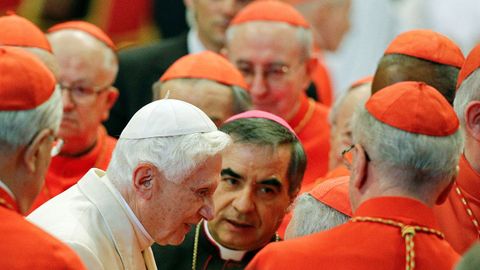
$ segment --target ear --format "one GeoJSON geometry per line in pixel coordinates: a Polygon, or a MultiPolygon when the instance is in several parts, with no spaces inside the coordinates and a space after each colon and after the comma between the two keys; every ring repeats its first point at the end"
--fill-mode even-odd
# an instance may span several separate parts
{"type": "Polygon", "coordinates": [[[446,200],[452,189],[458,175],[459,170],[459,166],[457,164],[455,175],[451,178],[449,183],[440,194],[435,203],[438,205],[443,204],[446,200]]]}
{"type": "Polygon", "coordinates": [[[477,141],[480,141],[480,101],[471,101],[467,106],[464,113],[465,119],[465,129],[468,134],[477,141]]]}
{"type": "Polygon", "coordinates": [[[158,171],[154,165],[147,163],[144,164],[140,164],[134,169],[133,176],[133,185],[136,192],[141,197],[147,200],[151,198],[153,194],[154,185],[161,185],[155,180],[160,178],[157,177],[162,177],[158,172],[158,171]]]}
{"type": "Polygon", "coordinates": [[[356,144],[354,149],[352,169],[351,184],[355,189],[360,190],[361,190],[365,183],[368,175],[368,163],[365,151],[361,145],[357,144],[356,144]]]}
{"type": "Polygon", "coordinates": [[[51,142],[49,137],[52,132],[50,129],[43,129],[38,133],[30,144],[26,148],[25,153],[23,159],[27,168],[30,173],[35,173],[38,168],[40,162],[44,159],[50,159],[51,142]],[[43,148],[47,146],[48,152],[42,151],[43,148]],[[47,155],[44,154],[47,153],[47,155]]]}
{"type": "Polygon", "coordinates": [[[109,117],[110,110],[113,106],[117,100],[119,96],[119,92],[118,89],[112,86],[106,91],[105,108],[104,106],[105,111],[103,113],[102,117],[102,121],[106,121],[109,117]]]}

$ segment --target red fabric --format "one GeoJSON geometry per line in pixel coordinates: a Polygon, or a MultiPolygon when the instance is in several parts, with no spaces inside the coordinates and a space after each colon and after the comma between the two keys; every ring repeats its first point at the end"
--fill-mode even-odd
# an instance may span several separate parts
{"type": "Polygon", "coordinates": [[[0,1],[0,15],[2,11],[15,9],[20,5],[21,1],[22,0],[4,0],[0,1]]]}
{"type": "Polygon", "coordinates": [[[25,18],[22,17],[15,14],[10,14],[5,16],[0,17],[0,29],[2,29],[0,35],[0,45],[18,46],[25,47],[31,47],[43,49],[47,51],[52,52],[52,50],[48,41],[43,32],[34,24],[25,18]]]}
{"type": "Polygon", "coordinates": [[[225,123],[227,123],[235,120],[249,118],[262,118],[267,119],[273,121],[286,128],[293,134],[296,136],[295,132],[286,121],[282,118],[273,114],[264,111],[256,110],[251,110],[233,116],[226,120],[225,123]]]}
{"type": "Polygon", "coordinates": [[[16,202],[10,195],[7,191],[0,187],[0,207],[6,208],[13,211],[17,213],[20,213],[20,211],[16,202]]]}
{"type": "Polygon", "coordinates": [[[328,170],[328,163],[330,147],[330,127],[328,121],[329,108],[325,106],[307,98],[306,95],[302,95],[300,99],[301,104],[298,112],[289,122],[289,124],[297,134],[303,146],[307,156],[307,166],[303,180],[302,185],[303,186],[313,182],[318,178],[324,176],[328,170]]]}
{"type": "Polygon", "coordinates": [[[469,53],[459,73],[457,81],[457,89],[465,79],[479,67],[480,67],[480,44],[479,44],[469,53]]]}
{"type": "Polygon", "coordinates": [[[53,75],[42,62],[33,55],[19,48],[5,47],[0,47],[0,111],[14,111],[34,109],[48,100],[54,92],[56,81],[53,75]]]}
{"type": "Polygon", "coordinates": [[[85,32],[89,34],[105,44],[113,50],[116,51],[116,47],[112,40],[109,38],[105,32],[95,25],[88,22],[82,21],[67,21],[69,22],[60,23],[55,25],[48,29],[48,33],[56,32],[62,30],[77,30],[85,32]]]}
{"type": "Polygon", "coordinates": [[[76,158],[59,156],[52,158],[50,165],[45,178],[45,183],[39,195],[36,199],[30,211],[31,212],[53,197],[61,193],[75,184],[85,175],[90,168],[98,168],[104,170],[108,167],[111,157],[113,151],[117,141],[116,139],[107,135],[105,128],[101,126],[98,131],[98,136],[96,145],[91,151],[84,155],[76,158]]]}
{"type": "Polygon", "coordinates": [[[295,8],[288,4],[279,1],[269,0],[263,1],[255,1],[251,3],[242,9],[232,20],[230,24],[232,25],[236,25],[248,22],[257,21],[261,21],[284,22],[294,26],[306,28],[310,28],[309,24],[299,12],[295,8]]]}
{"type": "Polygon", "coordinates": [[[151,9],[150,6],[150,1],[146,0],[138,0],[134,1],[128,0],[111,0],[107,23],[106,24],[106,32],[112,35],[112,36],[121,35],[140,30],[142,26],[149,18],[151,9]]]}
{"type": "MultiPolygon", "coordinates": [[[[441,229],[445,234],[446,238],[455,250],[461,254],[465,253],[474,242],[480,238],[460,199],[455,190],[452,189],[446,201],[442,205],[434,207],[434,212],[441,229]]],[[[463,155],[462,156],[459,163],[460,170],[456,182],[458,186],[467,200],[471,209],[476,217],[480,219],[480,174],[473,169],[463,155]]]]}
{"type": "Polygon", "coordinates": [[[422,82],[410,82],[401,82],[388,86],[377,92],[368,100],[365,106],[369,113],[378,120],[390,126],[412,133],[433,136],[447,136],[457,132],[459,125],[459,121],[453,109],[446,99],[436,90],[432,87],[422,82]]]}
{"type": "Polygon", "coordinates": [[[333,100],[333,88],[331,79],[330,74],[321,54],[318,50],[316,54],[318,60],[317,64],[313,70],[310,75],[316,89],[317,95],[319,102],[328,107],[331,107],[333,100]]]}
{"type": "Polygon", "coordinates": [[[341,177],[327,180],[314,187],[309,193],[313,197],[324,204],[329,206],[334,209],[348,216],[352,216],[352,211],[349,198],[349,178],[341,177]]]}
{"type": "MultiPolygon", "coordinates": [[[[383,269],[396,270],[405,269],[406,261],[404,239],[399,228],[378,223],[362,222],[348,222],[330,230],[311,235],[282,242],[270,244],[260,251],[247,267],[246,270],[259,269],[265,270],[272,269],[278,270],[285,269],[354,269],[358,270],[371,269],[383,269]]],[[[354,216],[360,216],[377,217],[399,221],[405,224],[425,226],[434,229],[438,229],[431,209],[418,201],[400,197],[381,197],[368,200],[359,207],[354,216]]],[[[414,235],[415,269],[434,269],[441,270],[451,269],[458,260],[459,256],[446,241],[435,235],[419,232],[414,235]]]]}
{"type": "Polygon", "coordinates": [[[216,81],[228,85],[235,85],[241,87],[247,91],[248,87],[240,71],[221,55],[210,51],[205,51],[194,54],[189,54],[180,58],[171,65],[161,77],[159,80],[163,82],[171,79],[186,78],[206,79],[216,81]]]}
{"type": "Polygon", "coordinates": [[[78,256],[68,247],[44,231],[29,222],[21,215],[4,207],[0,207],[0,233],[1,237],[0,248],[0,269],[34,269],[38,270],[61,269],[86,269],[78,256]]]}
{"type": "Polygon", "coordinates": [[[413,30],[402,33],[395,38],[386,49],[385,54],[402,54],[442,64],[461,68],[465,60],[465,59],[461,50],[454,42],[445,36],[434,31],[421,29],[423,30],[413,30]]]}

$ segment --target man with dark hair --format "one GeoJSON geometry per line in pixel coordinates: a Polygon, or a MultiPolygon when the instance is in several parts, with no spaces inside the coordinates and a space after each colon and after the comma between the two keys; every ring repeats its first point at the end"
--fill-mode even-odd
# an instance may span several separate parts
{"type": "Polygon", "coordinates": [[[403,81],[422,81],[432,86],[436,89],[452,104],[455,96],[457,77],[465,59],[460,49],[455,43],[445,36],[430,30],[413,30],[401,34],[394,39],[387,48],[377,67],[372,84],[372,94],[389,85],[403,81]]]}
{"type": "Polygon", "coordinates": [[[258,111],[249,111],[230,118],[220,129],[231,136],[234,143],[224,154],[221,175],[221,180],[213,197],[215,209],[215,218],[207,222],[200,222],[195,228],[190,231],[182,245],[177,247],[162,247],[157,245],[153,248],[157,265],[164,269],[243,269],[258,251],[270,242],[279,240],[275,233],[289,206],[295,198],[299,190],[306,165],[306,157],[302,146],[294,132],[284,120],[269,113],[258,111]]]}

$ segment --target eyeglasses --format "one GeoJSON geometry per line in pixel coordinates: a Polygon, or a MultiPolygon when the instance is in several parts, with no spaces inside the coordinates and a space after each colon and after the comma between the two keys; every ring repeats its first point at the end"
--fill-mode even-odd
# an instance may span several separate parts
{"type": "Polygon", "coordinates": [[[52,144],[51,153],[50,151],[51,157],[53,157],[57,156],[60,152],[64,144],[64,141],[60,138],[58,137],[54,137],[52,144]]]}
{"type": "MultiPolygon", "coordinates": [[[[292,72],[296,66],[300,66],[301,62],[291,66],[284,64],[277,63],[269,64],[261,68],[262,77],[265,82],[271,87],[281,86],[292,72]]],[[[238,70],[241,72],[247,81],[252,81],[255,76],[257,68],[253,64],[246,62],[238,62],[237,65],[238,70]]]]}
{"type": "Polygon", "coordinates": [[[68,92],[71,99],[75,104],[84,104],[93,102],[98,94],[108,89],[110,87],[108,86],[98,87],[94,87],[72,86],[66,86],[62,84],[58,84],[62,90],[66,90],[68,92]]]}
{"type": "Polygon", "coordinates": [[[342,154],[342,161],[345,166],[349,170],[353,169],[352,168],[351,158],[348,157],[350,156],[346,156],[353,148],[354,150],[355,145],[353,144],[352,144],[342,151],[341,156],[342,154]]]}

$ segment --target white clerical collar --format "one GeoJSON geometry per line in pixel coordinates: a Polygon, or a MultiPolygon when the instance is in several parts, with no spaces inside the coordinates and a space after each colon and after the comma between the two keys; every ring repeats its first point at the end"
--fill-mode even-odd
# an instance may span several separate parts
{"type": "Polygon", "coordinates": [[[197,53],[207,50],[199,38],[197,29],[191,28],[188,33],[187,38],[187,45],[188,51],[190,54],[197,53]]]}
{"type": "Polygon", "coordinates": [[[0,181],[0,188],[6,191],[8,195],[10,195],[12,199],[16,201],[15,195],[13,193],[7,185],[1,180],[0,181]]]}
{"type": "Polygon", "coordinates": [[[108,178],[106,174],[102,179],[104,179],[104,182],[113,195],[124,209],[126,213],[129,218],[129,220],[133,222],[133,226],[139,242],[140,247],[142,251],[146,249],[151,246],[154,242],[153,238],[149,234],[130,208],[128,204],[117,189],[113,185],[108,178]]]}
{"type": "Polygon", "coordinates": [[[203,223],[206,234],[210,241],[216,245],[219,249],[221,258],[224,260],[226,260],[241,261],[244,256],[247,252],[248,251],[242,250],[233,250],[225,247],[218,243],[211,235],[208,228],[207,223],[205,220],[203,223]]]}

